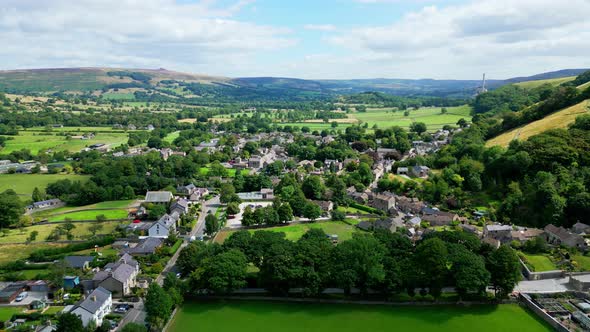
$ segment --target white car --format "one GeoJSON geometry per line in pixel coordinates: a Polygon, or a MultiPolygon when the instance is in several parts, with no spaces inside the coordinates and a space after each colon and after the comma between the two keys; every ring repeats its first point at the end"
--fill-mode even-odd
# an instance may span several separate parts
{"type": "Polygon", "coordinates": [[[27,292],[23,292],[19,294],[15,299],[16,302],[20,302],[24,300],[27,296],[28,295],[27,292]]]}

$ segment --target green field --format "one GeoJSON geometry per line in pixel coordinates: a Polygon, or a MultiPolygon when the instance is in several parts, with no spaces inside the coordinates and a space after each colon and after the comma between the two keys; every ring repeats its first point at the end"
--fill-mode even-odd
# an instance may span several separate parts
{"type": "Polygon", "coordinates": [[[553,263],[549,257],[545,255],[534,255],[526,254],[522,253],[521,255],[525,257],[526,262],[533,268],[534,272],[538,272],[558,270],[557,266],[553,263]]]}
{"type": "Polygon", "coordinates": [[[486,146],[490,147],[491,146],[498,145],[506,147],[513,140],[517,139],[522,140],[526,140],[530,137],[550,129],[561,128],[566,128],[571,123],[575,121],[575,118],[581,115],[590,113],[590,100],[585,100],[585,101],[567,108],[551,114],[541,119],[511,130],[491,139],[486,142],[486,146]]]}
{"type": "Polygon", "coordinates": [[[9,320],[14,314],[21,313],[27,308],[24,307],[1,307],[0,310],[0,322],[3,322],[9,320]]]}
{"type": "Polygon", "coordinates": [[[177,138],[180,136],[180,131],[175,131],[169,134],[165,137],[164,137],[163,141],[170,143],[171,143],[177,138]]]}
{"type": "Polygon", "coordinates": [[[278,123],[277,121],[276,125],[281,126],[286,126],[297,127],[301,128],[304,127],[308,127],[311,131],[332,130],[332,129],[336,130],[341,129],[343,130],[348,127],[353,125],[353,123],[339,123],[337,127],[332,128],[331,123],[315,122],[302,122],[278,123]]]}
{"type": "Polygon", "coordinates": [[[571,258],[576,262],[576,266],[578,271],[590,271],[590,257],[577,254],[579,255],[575,255],[571,258]]]}
{"type": "Polygon", "coordinates": [[[173,332],[185,332],[198,325],[200,331],[235,332],[258,332],[262,331],[285,332],[303,331],[308,332],[357,332],[361,331],[380,332],[402,331],[437,332],[473,332],[504,332],[515,331],[524,332],[551,331],[550,327],[541,322],[533,315],[518,305],[480,306],[410,306],[406,307],[392,306],[370,306],[362,305],[256,302],[240,302],[223,303],[219,302],[197,303],[185,303],[174,319],[169,330],[173,332]]]}
{"type": "MultiPolygon", "coordinates": [[[[233,168],[227,168],[227,176],[230,177],[235,177],[237,170],[233,168]]],[[[202,167],[199,169],[199,173],[202,175],[207,175],[209,171],[209,168],[207,167],[202,167]]],[[[246,175],[249,174],[249,169],[244,169],[240,171],[242,175],[246,175]]]]}
{"type": "MultiPolygon", "coordinates": [[[[63,151],[78,152],[87,147],[94,144],[101,143],[106,144],[113,148],[127,142],[128,138],[128,134],[124,132],[98,132],[94,138],[85,140],[77,138],[72,138],[68,140],[66,136],[56,135],[59,133],[47,132],[25,131],[20,131],[17,136],[10,136],[11,139],[6,141],[5,147],[0,150],[1,153],[6,154],[23,149],[29,149],[31,153],[36,154],[40,151],[50,149],[56,151],[63,151]]],[[[92,132],[91,129],[82,128],[82,131],[74,133],[74,136],[81,135],[86,132],[92,132]]]]}
{"type": "Polygon", "coordinates": [[[39,242],[32,244],[6,244],[0,245],[0,264],[3,264],[16,261],[16,260],[25,259],[29,257],[31,253],[37,250],[50,248],[61,247],[65,246],[65,244],[47,243],[43,243],[39,242]]]}
{"type": "MultiPolygon", "coordinates": [[[[17,243],[25,242],[27,238],[32,231],[37,231],[38,235],[35,242],[44,242],[53,229],[59,226],[59,224],[46,224],[42,225],[36,225],[23,228],[23,230],[17,229],[10,229],[9,233],[0,237],[0,244],[17,243]]],[[[78,240],[85,239],[91,235],[89,228],[93,223],[87,222],[85,223],[73,223],[77,227],[71,232],[74,236],[74,240],[78,240]]],[[[97,234],[110,234],[120,225],[125,223],[115,221],[113,222],[106,222],[102,223],[103,227],[97,234]]],[[[0,251],[4,251],[4,247],[0,247],[0,251]]],[[[64,235],[61,240],[67,240],[64,235]]]]}
{"type": "Polygon", "coordinates": [[[569,77],[566,77],[542,80],[528,81],[517,83],[514,84],[516,85],[526,89],[533,89],[540,86],[544,84],[550,84],[554,86],[557,86],[561,84],[566,82],[573,81],[576,77],[577,76],[573,76],[569,77]]]}
{"type": "Polygon", "coordinates": [[[366,123],[372,128],[376,123],[379,128],[386,128],[394,126],[399,126],[407,129],[414,122],[422,122],[426,124],[429,131],[433,131],[441,128],[445,125],[449,125],[456,126],[457,121],[462,118],[468,121],[471,121],[471,108],[468,105],[456,107],[447,107],[447,114],[441,114],[441,108],[433,107],[421,108],[417,110],[411,110],[409,116],[404,116],[404,111],[400,111],[388,109],[367,109],[367,112],[359,112],[352,114],[353,117],[366,123]]]}
{"type": "Polygon", "coordinates": [[[68,218],[74,221],[80,220],[82,221],[91,220],[95,220],[98,215],[104,215],[108,220],[123,219],[127,218],[128,214],[128,211],[123,209],[113,209],[111,210],[88,210],[71,212],[53,216],[49,217],[47,220],[51,222],[58,221],[63,221],[68,218]]]}
{"type": "Polygon", "coordinates": [[[132,93],[124,93],[112,92],[108,92],[101,95],[103,99],[110,100],[135,100],[135,95],[132,93]]]}
{"type": "MultiPolygon", "coordinates": [[[[94,218],[102,212],[103,214],[107,215],[108,211],[113,210],[121,210],[125,211],[136,200],[121,200],[119,201],[107,201],[89,205],[83,206],[67,206],[54,209],[40,211],[33,214],[34,217],[43,218],[58,217],[56,216],[67,214],[71,214],[77,212],[86,212],[94,214],[94,218]]],[[[125,212],[125,216],[128,214],[125,212]]],[[[70,216],[67,217],[71,218],[70,216]]]]}
{"type": "Polygon", "coordinates": [[[83,175],[71,175],[49,174],[2,174],[0,177],[0,191],[4,191],[8,189],[14,190],[17,194],[30,196],[36,186],[41,190],[44,190],[48,184],[64,179],[69,179],[72,181],[78,181],[85,182],[89,180],[91,176],[83,175]]]}
{"type": "MultiPolygon", "coordinates": [[[[339,236],[339,241],[351,239],[353,233],[360,232],[355,226],[347,224],[343,222],[323,222],[298,224],[279,227],[261,228],[248,230],[252,233],[256,231],[262,230],[276,232],[284,232],[287,240],[295,241],[302,237],[309,229],[322,229],[327,234],[335,234],[339,236]]],[[[223,231],[216,238],[216,242],[222,242],[236,231],[223,231]]]]}

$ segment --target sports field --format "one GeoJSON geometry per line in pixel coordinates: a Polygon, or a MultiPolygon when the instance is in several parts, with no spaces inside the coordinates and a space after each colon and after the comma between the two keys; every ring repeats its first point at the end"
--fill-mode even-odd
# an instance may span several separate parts
{"type": "MultiPolygon", "coordinates": [[[[23,149],[29,149],[31,153],[36,154],[40,151],[50,149],[56,151],[63,151],[78,152],[91,145],[99,143],[107,144],[112,148],[118,146],[127,142],[128,138],[128,134],[123,132],[97,132],[95,137],[85,140],[78,138],[67,139],[67,137],[62,135],[56,135],[59,133],[47,132],[25,131],[20,131],[17,136],[8,136],[13,139],[5,141],[5,147],[0,150],[1,153],[6,154],[23,149]]],[[[91,132],[91,130],[86,131],[74,132],[74,136],[82,135],[86,132],[91,132]]]]}
{"type": "Polygon", "coordinates": [[[182,332],[191,330],[195,326],[199,326],[199,331],[234,332],[232,331],[249,332],[271,331],[276,332],[356,332],[363,331],[380,332],[403,331],[436,332],[509,332],[513,331],[526,332],[552,331],[551,329],[530,313],[518,305],[480,306],[426,306],[420,307],[410,306],[406,307],[329,304],[250,302],[238,301],[240,302],[226,302],[186,303],[178,312],[168,332],[182,332]]]}
{"type": "Polygon", "coordinates": [[[64,179],[69,179],[72,181],[78,181],[85,182],[89,180],[91,176],[83,175],[72,175],[50,174],[2,174],[0,177],[0,192],[10,189],[14,190],[17,194],[21,195],[30,196],[35,188],[36,187],[43,191],[49,183],[52,183],[64,179]]]}

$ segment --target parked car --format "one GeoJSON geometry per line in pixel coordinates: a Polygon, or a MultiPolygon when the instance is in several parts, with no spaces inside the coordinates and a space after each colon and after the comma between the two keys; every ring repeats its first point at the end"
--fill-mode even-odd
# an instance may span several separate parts
{"type": "Polygon", "coordinates": [[[63,295],[63,300],[69,300],[70,299],[70,295],[71,294],[67,293],[63,295]]]}
{"type": "Polygon", "coordinates": [[[114,310],[114,312],[119,313],[125,313],[132,307],[128,304],[118,304],[114,310]]]}
{"type": "Polygon", "coordinates": [[[23,292],[21,293],[17,296],[15,300],[16,302],[20,302],[24,300],[28,295],[28,293],[27,292],[23,292]]]}

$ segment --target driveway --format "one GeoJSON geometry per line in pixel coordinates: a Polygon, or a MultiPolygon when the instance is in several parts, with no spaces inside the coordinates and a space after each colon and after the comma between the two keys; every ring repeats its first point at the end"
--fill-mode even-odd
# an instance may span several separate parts
{"type": "Polygon", "coordinates": [[[45,301],[46,301],[47,297],[47,293],[43,292],[27,292],[27,297],[21,301],[20,302],[16,302],[16,301],[11,302],[11,305],[20,305],[24,306],[29,304],[36,300],[45,301]]]}
{"type": "Polygon", "coordinates": [[[266,201],[262,201],[260,202],[251,202],[241,203],[239,206],[240,209],[240,213],[239,213],[232,218],[231,219],[227,219],[225,227],[232,228],[232,229],[241,228],[242,226],[241,222],[245,208],[248,206],[252,206],[253,209],[260,206],[260,207],[264,207],[269,206],[273,204],[273,202],[266,201]]]}
{"type": "Polygon", "coordinates": [[[537,280],[525,280],[518,283],[514,290],[519,292],[528,293],[555,293],[562,292],[570,290],[568,284],[569,277],[564,278],[553,279],[537,280]]]}

